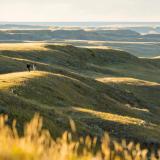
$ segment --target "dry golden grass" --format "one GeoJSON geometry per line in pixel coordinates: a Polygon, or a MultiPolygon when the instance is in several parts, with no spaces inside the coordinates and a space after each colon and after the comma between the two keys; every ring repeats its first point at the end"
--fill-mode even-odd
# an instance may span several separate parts
{"type": "Polygon", "coordinates": [[[113,49],[111,47],[105,46],[91,46],[87,45],[89,46],[86,45],[82,47],[84,48],[97,49],[113,49]]]}
{"type": "MultiPolygon", "coordinates": [[[[3,160],[145,160],[149,159],[154,160],[158,159],[158,155],[153,154],[147,155],[148,151],[147,149],[141,149],[140,145],[132,142],[128,143],[124,140],[121,143],[111,140],[106,133],[102,139],[101,144],[98,145],[99,146],[95,151],[95,146],[97,146],[97,142],[97,138],[91,138],[88,136],[84,138],[81,137],[75,140],[71,133],[66,132],[60,137],[55,140],[51,138],[50,133],[46,130],[42,129],[42,118],[37,115],[31,120],[31,122],[26,125],[24,129],[24,136],[19,136],[16,129],[16,123],[14,120],[12,127],[6,125],[7,120],[7,116],[0,116],[0,159],[3,160]]],[[[71,127],[75,124],[71,121],[71,127]]]]}
{"type": "Polygon", "coordinates": [[[35,50],[40,51],[46,51],[49,49],[45,48],[45,44],[43,43],[2,43],[4,44],[0,44],[0,51],[6,50],[9,51],[37,51],[35,50]]]}
{"type": "Polygon", "coordinates": [[[48,74],[46,73],[48,72],[40,72],[36,71],[32,71],[30,72],[17,72],[13,73],[5,74],[0,75],[0,90],[5,90],[15,86],[20,85],[25,81],[28,79],[31,79],[37,77],[42,77],[48,74]]]}
{"type": "Polygon", "coordinates": [[[127,117],[129,116],[123,116],[115,114],[105,112],[93,111],[95,110],[80,108],[74,107],[73,109],[77,111],[83,112],[85,113],[89,113],[97,117],[105,120],[110,121],[116,122],[124,124],[129,124],[140,125],[145,124],[145,121],[137,118],[127,117]]]}
{"type": "Polygon", "coordinates": [[[160,59],[160,56],[155,56],[157,57],[149,58],[152,59],[160,59]]]}
{"type": "Polygon", "coordinates": [[[65,76],[61,74],[52,73],[43,71],[34,71],[28,72],[29,71],[25,72],[17,72],[5,74],[1,74],[0,77],[0,90],[6,90],[13,87],[18,86],[20,86],[24,84],[22,83],[28,80],[36,78],[45,77],[49,75],[53,75],[59,77],[63,77],[71,79],[76,81],[76,79],[69,77],[65,76]]]}
{"type": "Polygon", "coordinates": [[[159,83],[147,81],[142,80],[133,78],[123,77],[104,77],[102,78],[98,78],[95,80],[105,83],[109,83],[124,84],[134,85],[145,86],[155,86],[160,85],[159,83]]]}

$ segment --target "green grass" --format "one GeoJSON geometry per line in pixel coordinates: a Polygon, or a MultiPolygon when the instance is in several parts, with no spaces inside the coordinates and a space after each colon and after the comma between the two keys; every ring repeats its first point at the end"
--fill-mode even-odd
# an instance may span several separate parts
{"type": "Polygon", "coordinates": [[[39,44],[17,44],[17,48],[13,46],[0,47],[0,112],[9,115],[11,121],[15,118],[17,119],[18,129],[22,134],[22,127],[25,122],[31,119],[35,112],[39,112],[44,118],[44,127],[49,129],[53,137],[60,135],[66,130],[69,130],[69,119],[72,118],[75,122],[77,126],[79,135],[88,135],[101,137],[105,131],[109,132],[112,137],[120,139],[134,140],[143,143],[160,143],[159,133],[160,135],[160,117],[159,119],[160,109],[159,107],[160,103],[160,71],[158,65],[159,63],[157,59],[140,59],[125,52],[119,51],[99,49],[90,49],[78,48],[71,46],[63,46],[39,44]],[[26,72],[26,63],[37,63],[38,72],[26,72]],[[108,78],[110,80],[103,81],[108,78]],[[125,79],[122,81],[119,79],[125,79]]]}

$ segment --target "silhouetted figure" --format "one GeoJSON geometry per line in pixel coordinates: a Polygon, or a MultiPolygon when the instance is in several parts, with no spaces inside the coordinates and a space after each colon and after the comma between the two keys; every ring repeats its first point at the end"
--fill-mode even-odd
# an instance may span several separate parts
{"type": "Polygon", "coordinates": [[[27,64],[27,68],[30,73],[31,70],[31,65],[29,64],[27,64]]]}
{"type": "Polygon", "coordinates": [[[33,67],[33,71],[36,71],[36,67],[37,69],[36,64],[33,64],[32,67],[33,67]]]}

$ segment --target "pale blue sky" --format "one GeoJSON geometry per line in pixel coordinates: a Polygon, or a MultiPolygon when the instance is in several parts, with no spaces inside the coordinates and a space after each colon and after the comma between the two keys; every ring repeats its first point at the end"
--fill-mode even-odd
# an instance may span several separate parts
{"type": "Polygon", "coordinates": [[[160,21],[160,0],[0,0],[0,21],[56,21],[160,21]]]}

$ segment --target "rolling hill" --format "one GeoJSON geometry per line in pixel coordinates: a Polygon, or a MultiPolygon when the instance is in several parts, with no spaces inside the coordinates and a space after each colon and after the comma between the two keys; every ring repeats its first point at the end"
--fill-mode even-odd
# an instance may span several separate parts
{"type": "MultiPolygon", "coordinates": [[[[153,28],[157,30],[157,34],[155,30],[155,32],[150,32],[145,34],[141,34],[141,32],[136,32],[136,28],[123,28],[116,29],[112,28],[109,29],[105,28],[94,28],[68,27],[59,27],[37,26],[31,26],[28,28],[24,28],[29,26],[25,25],[13,25],[10,24],[6,25],[0,25],[0,43],[32,43],[30,42],[43,43],[41,42],[48,43],[66,44],[81,47],[109,47],[109,48],[122,50],[127,52],[138,57],[149,57],[151,58],[159,56],[160,48],[159,42],[160,40],[160,35],[158,34],[158,28],[153,28]]],[[[143,31],[143,27],[141,27],[137,30],[142,29],[143,31]]]]}
{"type": "Polygon", "coordinates": [[[131,40],[135,41],[135,39],[138,40],[138,38],[142,38],[140,34],[134,31],[130,30],[92,30],[74,29],[56,29],[56,28],[52,30],[48,29],[45,29],[41,28],[43,29],[39,29],[19,30],[14,29],[6,30],[0,30],[0,41],[43,41],[48,40],[59,39],[66,40],[64,39],[77,40],[116,40],[116,41],[120,40],[124,41],[131,40]]]}
{"type": "Polygon", "coordinates": [[[101,137],[106,130],[114,138],[132,140],[142,143],[160,143],[160,120],[159,116],[160,112],[160,64],[159,59],[142,59],[123,51],[114,50],[78,48],[73,46],[56,45],[37,43],[20,44],[0,44],[0,113],[9,114],[9,124],[15,117],[17,120],[17,127],[20,133],[22,132],[22,127],[25,122],[32,118],[35,113],[40,113],[44,118],[44,127],[49,129],[53,137],[55,137],[61,134],[65,130],[69,130],[69,121],[71,117],[74,120],[78,129],[77,130],[79,135],[88,135],[101,137]],[[26,67],[26,63],[37,64],[37,71],[27,72],[26,67]]]}

